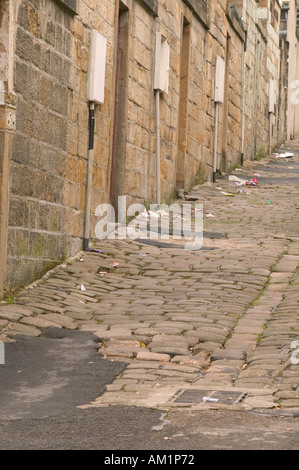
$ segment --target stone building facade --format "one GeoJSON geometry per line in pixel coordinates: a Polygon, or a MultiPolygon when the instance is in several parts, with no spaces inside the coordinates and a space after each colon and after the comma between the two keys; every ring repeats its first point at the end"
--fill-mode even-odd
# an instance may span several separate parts
{"type": "Polygon", "coordinates": [[[298,97],[299,73],[299,18],[297,18],[297,0],[289,0],[282,3],[282,14],[280,35],[282,47],[287,48],[287,52],[282,55],[282,63],[286,56],[288,60],[287,69],[287,75],[285,79],[287,83],[287,87],[285,90],[291,91],[287,95],[287,118],[285,121],[286,140],[294,139],[299,133],[299,121],[298,117],[299,103],[298,97]]]}
{"type": "Polygon", "coordinates": [[[217,169],[226,172],[245,159],[253,159],[283,141],[287,106],[279,107],[280,90],[285,90],[287,75],[286,47],[280,41],[281,1],[273,0],[160,0],[1,0],[0,8],[0,292],[8,285],[19,286],[32,281],[58,262],[81,249],[86,218],[90,125],[87,92],[91,31],[96,29],[106,40],[104,103],[95,105],[90,237],[94,239],[95,209],[99,204],[112,202],[116,206],[117,196],[126,195],[128,204],[135,202],[157,202],[157,99],[154,88],[156,44],[158,32],[169,46],[168,91],[159,93],[159,177],[162,201],[169,201],[177,189],[187,190],[199,182],[212,179],[215,150],[215,108],[214,95],[216,58],[220,56],[225,65],[223,101],[219,108],[217,143],[217,169]],[[274,94],[274,111],[269,114],[269,84],[272,79],[274,94]]]}

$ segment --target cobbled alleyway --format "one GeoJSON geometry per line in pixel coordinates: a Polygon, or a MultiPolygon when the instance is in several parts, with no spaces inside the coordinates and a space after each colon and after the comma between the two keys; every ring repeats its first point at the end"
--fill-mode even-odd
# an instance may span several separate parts
{"type": "Polygon", "coordinates": [[[43,278],[19,292],[13,304],[0,304],[0,338],[3,342],[18,341],[18,335],[40,336],[44,328],[51,326],[92,332],[97,337],[99,353],[105,360],[126,362],[126,367],[95,401],[81,406],[87,408],[109,405],[133,405],[167,410],[175,407],[193,409],[223,408],[242,410],[262,409],[299,411],[299,368],[296,342],[299,338],[299,141],[278,151],[282,153],[287,150],[295,153],[294,158],[278,158],[275,154],[261,161],[249,162],[231,174],[238,178],[249,180],[257,174],[258,186],[237,186],[228,176],[218,179],[216,183],[205,183],[191,192],[198,200],[194,202],[179,199],[179,204],[203,204],[204,241],[203,248],[197,251],[184,250],[184,240],[171,240],[163,246],[145,243],[139,240],[104,240],[91,247],[99,252],[82,253],[53,270],[43,278]]]}

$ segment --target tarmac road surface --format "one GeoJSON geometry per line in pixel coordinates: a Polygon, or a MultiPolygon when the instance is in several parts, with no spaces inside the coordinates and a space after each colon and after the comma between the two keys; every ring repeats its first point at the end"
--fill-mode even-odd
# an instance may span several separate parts
{"type": "Polygon", "coordinates": [[[140,459],[147,460],[152,455],[142,451],[156,451],[155,458],[163,459],[163,451],[168,451],[172,455],[182,455],[175,452],[190,450],[189,454],[198,459],[198,450],[232,450],[269,449],[299,450],[299,420],[296,416],[286,413],[248,413],[225,410],[202,410],[174,409],[167,412],[146,407],[130,406],[107,406],[83,409],[80,406],[100,396],[105,391],[105,386],[124,370],[126,364],[121,362],[107,361],[100,357],[96,348],[98,339],[92,333],[54,328],[45,328],[41,337],[19,336],[17,341],[5,345],[5,365],[0,365],[0,450],[101,450],[100,461],[111,458],[113,451],[116,459],[126,455],[138,455],[140,462],[135,465],[145,465],[140,459]],[[133,454],[139,450],[143,452],[133,454]]]}

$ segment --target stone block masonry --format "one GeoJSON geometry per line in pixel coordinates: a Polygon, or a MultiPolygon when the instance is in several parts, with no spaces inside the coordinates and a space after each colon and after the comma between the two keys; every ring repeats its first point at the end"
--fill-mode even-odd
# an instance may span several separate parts
{"type": "Polygon", "coordinates": [[[6,278],[7,240],[7,235],[8,213],[7,209],[9,201],[9,157],[16,126],[16,103],[15,96],[13,92],[12,75],[12,66],[11,62],[12,54],[12,44],[10,34],[10,30],[13,12],[13,6],[9,1],[1,2],[0,9],[0,296],[3,291],[6,284],[6,278]]]}
{"type": "MultiPolygon", "coordinates": [[[[288,48],[279,46],[280,7],[278,2],[263,1],[258,4],[253,0],[236,0],[233,7],[228,1],[184,0],[103,0],[99,2],[87,0],[17,0],[13,9],[11,0],[2,0],[0,11],[0,197],[0,293],[7,284],[18,286],[29,283],[66,257],[77,253],[82,247],[85,220],[89,135],[89,104],[87,98],[87,85],[91,30],[95,29],[107,39],[104,103],[95,105],[95,125],[91,204],[90,239],[95,237],[94,228],[97,221],[95,210],[99,204],[114,202],[118,196],[126,195],[128,204],[136,202],[156,203],[156,107],[154,83],[156,31],[169,43],[169,91],[160,95],[160,171],[162,201],[169,201],[177,189],[188,190],[199,182],[211,181],[213,169],[215,118],[214,90],[216,57],[220,56],[226,64],[224,101],[219,110],[217,150],[217,169],[225,172],[240,162],[242,149],[245,159],[254,159],[258,151],[267,153],[269,142],[268,86],[270,78],[274,80],[276,92],[284,90],[288,48]]],[[[285,122],[285,90],[281,111],[276,110],[271,120],[273,145],[282,139],[285,122]]]]}
{"type": "Polygon", "coordinates": [[[37,0],[32,2],[24,1],[18,2],[15,19],[14,89],[16,96],[16,131],[10,146],[10,184],[8,226],[8,243],[6,273],[6,283],[16,286],[29,282],[39,276],[65,257],[81,249],[81,239],[83,230],[87,151],[87,118],[88,109],[83,85],[86,73],[87,35],[82,23],[75,20],[72,10],[63,8],[61,2],[37,0]]]}
{"type": "MultiPolygon", "coordinates": [[[[54,2],[45,2],[41,0],[32,2],[18,2],[15,19],[15,69],[14,82],[17,108],[16,131],[10,147],[10,186],[7,267],[7,281],[13,285],[18,285],[37,277],[61,260],[64,254],[80,247],[80,231],[77,220],[83,218],[79,213],[79,206],[74,197],[70,204],[66,184],[69,178],[65,171],[68,160],[68,132],[70,125],[68,109],[72,94],[76,92],[69,73],[71,66],[77,67],[76,73],[80,78],[80,68],[72,61],[71,18],[70,13],[54,2]],[[66,222],[70,217],[72,212],[74,221],[65,229],[66,222]]],[[[83,189],[83,181],[78,178],[73,183],[72,191],[80,194],[83,189]]]]}

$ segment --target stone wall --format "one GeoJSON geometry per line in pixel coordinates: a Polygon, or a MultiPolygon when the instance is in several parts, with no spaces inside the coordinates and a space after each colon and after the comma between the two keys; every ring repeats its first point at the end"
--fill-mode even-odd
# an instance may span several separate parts
{"type": "MultiPolygon", "coordinates": [[[[154,85],[156,32],[160,32],[170,45],[169,82],[168,93],[161,93],[160,100],[161,201],[169,201],[176,189],[189,189],[198,182],[212,179],[215,123],[214,83],[216,57],[220,56],[226,63],[224,103],[220,105],[217,147],[217,169],[225,172],[240,162],[242,150],[245,158],[255,158],[258,152],[267,152],[269,141],[268,85],[270,78],[275,79],[277,94],[281,86],[280,71],[284,74],[283,49],[279,49],[279,3],[275,0],[237,0],[232,4],[225,0],[103,0],[99,2],[87,0],[17,0],[10,16],[7,9],[11,2],[7,0],[1,3],[0,22],[9,21],[0,34],[0,81],[5,84],[4,120],[0,121],[0,146],[4,147],[0,177],[1,204],[0,211],[0,258],[3,266],[0,275],[0,291],[6,273],[6,284],[19,285],[30,282],[66,256],[73,255],[81,249],[84,232],[89,134],[89,104],[87,100],[87,79],[91,29],[97,29],[107,40],[104,104],[95,105],[95,125],[90,239],[94,238],[95,210],[99,204],[112,202],[116,208],[118,195],[127,195],[127,202],[156,202],[156,107],[154,85]]],[[[274,144],[280,139],[285,116],[278,113],[278,103],[272,120],[274,144]]]]}
{"type": "MultiPolygon", "coordinates": [[[[289,140],[291,136],[289,133],[288,125],[290,125],[289,117],[291,119],[293,132],[294,132],[294,125],[295,109],[290,109],[289,105],[290,97],[292,90],[287,84],[291,82],[289,75],[289,64],[288,60],[289,54],[289,43],[282,38],[281,37],[280,44],[280,74],[279,85],[278,104],[277,127],[277,138],[279,143],[281,144],[289,140]]],[[[294,135],[292,132],[292,138],[294,135]]]]}
{"type": "Polygon", "coordinates": [[[268,89],[267,66],[267,57],[268,37],[267,32],[258,16],[257,3],[253,0],[249,0],[246,4],[246,10],[243,11],[244,20],[244,24],[246,31],[246,50],[244,54],[244,91],[245,95],[244,100],[244,143],[243,147],[244,159],[253,159],[262,154],[266,154],[268,150],[269,136],[269,126],[267,121],[268,111],[268,89]]]}
{"type": "Polygon", "coordinates": [[[282,63],[286,62],[285,58],[288,58],[288,63],[281,70],[281,87],[280,91],[283,95],[280,99],[280,122],[286,107],[281,106],[285,99],[285,94],[287,94],[287,109],[286,132],[283,140],[287,140],[294,139],[296,134],[295,127],[295,117],[298,112],[298,105],[295,104],[292,99],[292,95],[298,75],[297,73],[298,63],[297,55],[298,51],[298,38],[296,33],[297,25],[297,0],[292,0],[283,6],[280,36],[281,38],[281,59],[282,63]],[[287,70],[283,73],[287,65],[287,70]],[[289,93],[285,92],[289,89],[289,93]]]}
{"type": "Polygon", "coordinates": [[[277,0],[262,0],[258,3],[254,0],[237,0],[236,5],[244,20],[244,27],[246,31],[246,51],[244,55],[245,64],[244,71],[244,88],[245,92],[244,107],[244,140],[243,151],[245,160],[259,158],[269,152],[270,138],[270,121],[271,119],[272,147],[282,142],[281,124],[281,117],[285,122],[286,116],[286,109],[283,105],[284,99],[281,93],[285,95],[285,90],[281,88],[282,79],[281,74],[285,75],[286,50],[280,51],[279,35],[281,6],[277,0]],[[275,113],[269,117],[269,81],[274,80],[275,98],[275,113]]]}
{"type": "MultiPolygon", "coordinates": [[[[126,73],[128,90],[126,95],[128,104],[127,115],[127,127],[123,145],[125,155],[124,174],[115,175],[115,178],[123,179],[122,193],[118,191],[118,195],[126,194],[128,204],[151,199],[151,190],[156,187],[154,182],[151,178],[151,167],[155,159],[155,105],[153,84],[155,41],[155,17],[149,9],[144,8],[143,2],[134,1],[129,4],[130,8],[128,12],[129,18],[128,29],[126,33],[128,40],[128,64],[126,73]]],[[[115,122],[115,127],[120,126],[120,122],[115,122]]]]}
{"type": "Polygon", "coordinates": [[[14,9],[12,3],[8,0],[3,0],[0,5],[0,295],[3,291],[6,284],[7,235],[8,214],[9,194],[9,162],[10,150],[14,136],[16,121],[16,101],[13,89],[13,40],[12,27],[14,19],[14,9]]]}
{"type": "Polygon", "coordinates": [[[81,248],[85,199],[86,164],[88,141],[88,110],[86,101],[85,80],[88,55],[88,34],[82,23],[74,18],[72,12],[54,0],[17,1],[15,24],[15,43],[14,80],[17,113],[16,122],[16,131],[10,147],[10,187],[7,264],[7,282],[16,285],[35,279],[65,256],[73,254],[81,248]]]}

